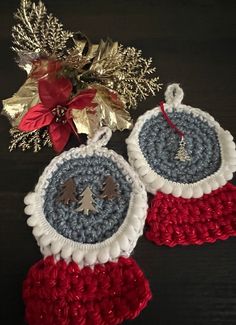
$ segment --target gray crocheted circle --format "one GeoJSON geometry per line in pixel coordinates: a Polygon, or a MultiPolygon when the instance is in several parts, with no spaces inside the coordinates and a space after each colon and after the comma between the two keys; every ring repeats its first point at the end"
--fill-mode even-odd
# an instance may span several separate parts
{"type": "Polygon", "coordinates": [[[72,159],[65,161],[54,173],[45,192],[44,203],[44,213],[48,222],[58,233],[65,237],[80,243],[96,243],[101,242],[112,236],[118,229],[123,222],[126,216],[129,204],[132,185],[126,180],[125,176],[115,163],[110,159],[103,156],[94,155],[89,157],[72,159]],[[79,200],[81,199],[80,195],[88,185],[93,194],[93,205],[96,209],[96,212],[89,211],[88,215],[75,211],[80,205],[75,202],[66,205],[58,201],[59,194],[61,193],[61,188],[65,181],[72,177],[76,185],[76,190],[79,200]],[[101,194],[105,177],[111,175],[118,186],[118,196],[110,200],[101,198],[101,194]]]}
{"type": "Polygon", "coordinates": [[[179,145],[180,138],[174,130],[169,125],[164,117],[161,113],[151,118],[145,122],[139,134],[139,145],[150,167],[159,175],[171,181],[181,183],[194,183],[214,173],[219,169],[221,162],[221,156],[220,147],[217,134],[214,128],[210,127],[208,123],[190,113],[180,112],[170,112],[168,115],[172,121],[185,135],[186,147],[187,153],[191,156],[191,161],[187,161],[183,162],[175,158],[179,145]]]}

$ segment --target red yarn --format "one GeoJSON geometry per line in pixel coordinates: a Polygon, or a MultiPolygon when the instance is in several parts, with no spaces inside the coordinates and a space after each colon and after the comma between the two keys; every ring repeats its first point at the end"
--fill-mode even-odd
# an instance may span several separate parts
{"type": "Polygon", "coordinates": [[[109,262],[103,265],[97,264],[93,269],[86,267],[80,270],[78,266],[74,261],[67,264],[63,259],[56,263],[52,255],[43,260],[41,260],[31,267],[23,286],[23,297],[26,307],[26,320],[29,325],[114,325],[122,323],[125,319],[132,319],[136,317],[146,305],[151,298],[151,294],[148,282],[141,270],[132,258],[119,258],[118,262],[109,262]]]}
{"type": "Polygon", "coordinates": [[[178,129],[178,128],[172,121],[165,110],[164,106],[164,102],[160,102],[160,108],[163,115],[167,122],[174,131],[178,134],[180,138],[184,138],[184,133],[178,129]]]}
{"type": "Polygon", "coordinates": [[[147,225],[146,237],[158,245],[166,245],[172,247],[176,245],[186,245],[195,244],[212,243],[219,239],[224,240],[231,236],[236,236],[236,187],[228,182],[226,185],[198,199],[191,199],[177,198],[172,195],[167,195],[159,192],[153,197],[146,221],[147,225]]]}

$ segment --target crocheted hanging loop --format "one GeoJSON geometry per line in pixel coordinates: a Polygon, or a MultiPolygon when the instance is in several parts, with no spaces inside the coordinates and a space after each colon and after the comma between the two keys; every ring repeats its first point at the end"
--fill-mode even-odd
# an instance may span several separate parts
{"type": "Polygon", "coordinates": [[[82,267],[86,265],[93,265],[97,263],[104,263],[110,260],[114,260],[121,256],[129,256],[136,244],[138,238],[142,233],[147,207],[147,195],[144,187],[137,175],[123,158],[112,150],[108,150],[104,145],[108,142],[111,135],[109,128],[101,128],[87,144],[78,148],[74,148],[54,158],[41,176],[33,192],[28,194],[25,199],[26,206],[25,213],[29,215],[28,225],[33,227],[33,232],[44,256],[53,254],[58,258],[72,259],[82,267]],[[109,186],[114,188],[106,188],[106,191],[116,191],[115,195],[108,196],[103,194],[104,186],[107,176],[111,180],[109,186]],[[72,183],[67,181],[72,179],[72,183]]]}
{"type": "Polygon", "coordinates": [[[232,136],[229,131],[224,130],[214,118],[207,113],[197,108],[182,104],[183,95],[183,91],[178,84],[173,84],[167,87],[166,94],[166,103],[146,112],[145,114],[139,117],[128,139],[126,140],[129,159],[130,163],[139,175],[146,187],[147,191],[154,194],[158,191],[178,197],[189,198],[198,198],[226,184],[228,180],[232,179],[233,174],[236,170],[236,151],[232,136]]]}
{"type": "Polygon", "coordinates": [[[106,146],[110,139],[112,135],[112,133],[111,129],[107,127],[102,127],[104,128],[100,128],[90,140],[89,138],[87,144],[88,146],[95,145],[99,147],[106,146]]]}
{"type": "Polygon", "coordinates": [[[174,107],[175,108],[177,108],[182,102],[184,95],[183,89],[176,83],[172,83],[174,84],[169,85],[166,90],[165,93],[165,100],[167,104],[174,107]]]}
{"type": "Polygon", "coordinates": [[[77,324],[90,325],[112,325],[121,324],[124,320],[135,318],[146,305],[151,297],[149,285],[142,272],[135,262],[129,257],[134,248],[139,237],[142,233],[147,211],[147,194],[144,186],[137,175],[126,161],[121,156],[105,147],[111,136],[111,131],[107,128],[101,128],[86,145],[79,148],[74,148],[54,158],[40,177],[34,191],[25,197],[26,208],[24,212],[30,216],[26,222],[33,228],[33,233],[45,259],[35,264],[30,270],[24,283],[23,296],[26,307],[26,318],[29,325],[73,325],[77,324]]]}
{"type": "Polygon", "coordinates": [[[199,109],[182,104],[184,92],[177,83],[168,86],[165,93],[166,103],[163,103],[139,117],[129,137],[126,141],[130,163],[139,175],[146,187],[147,191],[155,195],[151,201],[146,222],[147,226],[146,237],[159,245],[167,245],[172,247],[178,244],[184,245],[195,244],[201,244],[205,242],[213,242],[219,239],[225,239],[231,236],[236,236],[236,191],[234,186],[228,183],[236,169],[236,151],[232,136],[229,131],[225,131],[209,114],[199,109]]]}

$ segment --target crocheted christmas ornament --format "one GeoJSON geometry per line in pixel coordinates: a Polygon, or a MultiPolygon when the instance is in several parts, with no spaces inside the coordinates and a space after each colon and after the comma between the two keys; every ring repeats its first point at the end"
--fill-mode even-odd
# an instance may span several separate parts
{"type": "Polygon", "coordinates": [[[15,15],[16,23],[12,28],[13,45],[12,49],[16,52],[18,65],[27,72],[27,79],[17,92],[10,98],[3,100],[3,107],[2,114],[8,118],[12,126],[10,130],[11,140],[9,147],[10,151],[17,148],[24,150],[33,149],[35,153],[45,146],[52,146],[56,152],[62,152],[71,137],[76,139],[79,144],[83,143],[84,134],[91,138],[101,126],[107,126],[113,130],[131,129],[132,123],[129,108],[137,106],[138,102],[159,90],[158,77],[151,77],[156,68],[152,66],[152,59],[146,59],[142,57],[142,52],[132,47],[125,47],[110,39],[102,40],[97,44],[93,44],[86,36],[78,32],[71,32],[64,29],[60,21],[53,15],[48,13],[46,8],[42,1],[36,3],[30,0],[22,0],[15,15]]]}
{"type": "Polygon", "coordinates": [[[109,128],[103,128],[89,141],[87,146],[72,149],[54,158],[42,174],[33,192],[28,194],[25,199],[26,206],[25,211],[30,216],[26,222],[33,228],[33,233],[45,258],[34,265],[30,270],[24,283],[23,296],[26,307],[26,319],[29,325],[96,324],[120,324],[123,320],[135,318],[145,306],[151,297],[149,285],[142,272],[133,259],[129,257],[136,244],[138,238],[142,233],[147,210],[147,195],[145,189],[139,178],[129,165],[120,155],[104,147],[112,134],[109,128]]]}
{"type": "Polygon", "coordinates": [[[136,170],[146,187],[147,191],[155,195],[151,201],[147,218],[147,238],[159,245],[173,246],[178,245],[201,244],[205,242],[213,242],[219,239],[226,239],[230,236],[236,236],[236,188],[226,181],[231,180],[236,169],[236,151],[232,136],[229,131],[225,131],[209,114],[199,109],[182,104],[183,91],[177,83],[168,86],[165,94],[166,104],[162,103],[139,118],[127,141],[129,160],[132,166],[136,170]]]}

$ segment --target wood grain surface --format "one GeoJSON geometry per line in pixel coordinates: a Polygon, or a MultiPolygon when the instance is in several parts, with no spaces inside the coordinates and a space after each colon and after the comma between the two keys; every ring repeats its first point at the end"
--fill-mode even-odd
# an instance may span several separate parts
{"type": "MultiPolygon", "coordinates": [[[[222,126],[236,136],[236,100],[235,89],[236,81],[235,60],[236,54],[235,1],[208,0],[181,0],[177,1],[163,0],[118,0],[45,0],[48,9],[58,16],[69,30],[85,32],[94,42],[107,36],[126,45],[131,45],[143,50],[143,55],[147,57],[152,56],[165,89],[167,83],[180,82],[185,92],[184,103],[207,110],[211,114],[219,121],[222,126]]],[[[137,319],[125,323],[137,325],[236,325],[236,238],[209,245],[171,248],[155,246],[143,237],[139,242],[133,255],[149,279],[154,298],[137,319]]],[[[0,118],[0,169],[1,173],[0,204],[1,217],[0,221],[1,273],[1,325],[24,325],[24,308],[21,297],[22,282],[30,266],[42,257],[26,221],[23,200],[26,193],[31,190],[45,167],[55,154],[48,148],[37,154],[16,152],[8,153],[8,138],[9,122],[4,118],[0,118]]],[[[11,28],[14,22],[12,15],[18,5],[18,1],[0,0],[0,99],[9,98],[25,80],[25,75],[14,62],[14,56],[11,50],[11,28]]],[[[126,157],[125,139],[130,132],[116,132],[108,146],[126,157]]],[[[140,105],[133,113],[134,118],[151,108],[163,98],[163,90],[155,97],[151,97],[140,105]]]]}

